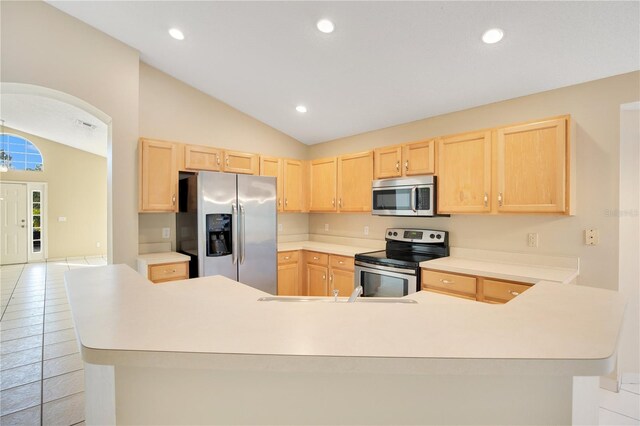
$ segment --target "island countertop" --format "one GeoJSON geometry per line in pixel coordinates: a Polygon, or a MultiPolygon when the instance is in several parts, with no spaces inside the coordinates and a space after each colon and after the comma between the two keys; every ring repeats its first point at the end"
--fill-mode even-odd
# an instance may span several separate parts
{"type": "Polygon", "coordinates": [[[579,375],[601,375],[612,369],[625,304],[618,293],[601,289],[542,282],[505,305],[494,305],[463,300],[426,292],[410,295],[418,304],[340,303],[286,303],[258,301],[265,293],[220,276],[207,277],[154,285],[126,265],[111,265],[101,267],[68,271],[64,276],[72,312],[84,359],[97,364],[108,363],[112,357],[190,354],[212,357],[224,363],[248,356],[275,369],[295,369],[301,365],[332,368],[390,370],[397,372],[474,372],[480,367],[488,374],[518,372],[579,375]]]}

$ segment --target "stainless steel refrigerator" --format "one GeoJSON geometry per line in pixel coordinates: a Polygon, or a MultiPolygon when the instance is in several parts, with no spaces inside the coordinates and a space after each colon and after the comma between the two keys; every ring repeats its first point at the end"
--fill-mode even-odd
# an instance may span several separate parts
{"type": "Polygon", "coordinates": [[[276,230],[277,226],[276,203],[276,181],[274,177],[269,177],[213,172],[198,172],[197,175],[181,175],[180,184],[180,211],[177,215],[177,248],[179,252],[195,254],[197,247],[197,256],[192,256],[191,278],[195,275],[195,264],[197,264],[197,276],[222,275],[271,294],[277,294],[277,251],[276,230]]]}

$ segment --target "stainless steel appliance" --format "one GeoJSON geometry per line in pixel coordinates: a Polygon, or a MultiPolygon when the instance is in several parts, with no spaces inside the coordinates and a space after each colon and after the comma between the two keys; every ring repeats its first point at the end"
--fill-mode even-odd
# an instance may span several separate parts
{"type": "Polygon", "coordinates": [[[179,184],[180,203],[176,221],[177,227],[177,251],[192,255],[191,277],[200,276],[222,275],[271,294],[276,294],[277,287],[276,206],[276,181],[274,177],[252,176],[248,175],[212,172],[199,172],[195,174],[181,174],[179,184]]]}
{"type": "Polygon", "coordinates": [[[422,229],[389,228],[386,232],[386,249],[380,251],[355,254],[355,285],[363,287],[363,297],[402,297],[416,292],[421,289],[420,269],[420,262],[442,257],[449,256],[448,232],[422,229]]]}
{"type": "Polygon", "coordinates": [[[374,180],[372,184],[372,214],[384,216],[432,216],[436,215],[436,198],[435,194],[436,188],[436,176],[418,176],[403,178],[374,180]]]}

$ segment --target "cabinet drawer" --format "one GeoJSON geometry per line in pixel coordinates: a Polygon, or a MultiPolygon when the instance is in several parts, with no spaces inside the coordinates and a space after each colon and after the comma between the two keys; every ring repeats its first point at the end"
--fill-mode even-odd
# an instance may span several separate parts
{"type": "Polygon", "coordinates": [[[483,289],[482,291],[483,299],[488,302],[501,302],[505,303],[532,287],[529,285],[489,279],[483,279],[483,289]]]}
{"type": "Polygon", "coordinates": [[[476,292],[476,278],[462,275],[439,272],[428,270],[422,270],[422,289],[431,288],[447,292],[454,292],[472,296],[475,300],[476,292]]]}
{"type": "Polygon", "coordinates": [[[307,251],[305,256],[306,262],[323,266],[328,266],[328,254],[315,252],[307,251]]]}
{"type": "Polygon", "coordinates": [[[279,252],[278,255],[278,264],[296,263],[298,260],[299,256],[298,251],[290,251],[286,252],[279,252]]]}
{"type": "Polygon", "coordinates": [[[352,257],[336,255],[330,255],[329,259],[330,265],[333,268],[346,270],[350,271],[354,271],[354,258],[352,257]]]}
{"type": "Polygon", "coordinates": [[[148,268],[148,275],[150,280],[155,283],[160,282],[173,280],[188,279],[188,262],[180,262],[178,263],[171,263],[151,265],[148,268]]]}

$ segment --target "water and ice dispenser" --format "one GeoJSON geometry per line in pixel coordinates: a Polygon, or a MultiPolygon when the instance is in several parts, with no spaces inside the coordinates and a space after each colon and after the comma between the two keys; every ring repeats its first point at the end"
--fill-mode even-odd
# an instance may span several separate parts
{"type": "Polygon", "coordinates": [[[232,243],[231,224],[231,214],[206,214],[206,228],[207,236],[206,255],[209,257],[213,257],[229,255],[231,254],[232,243]]]}

